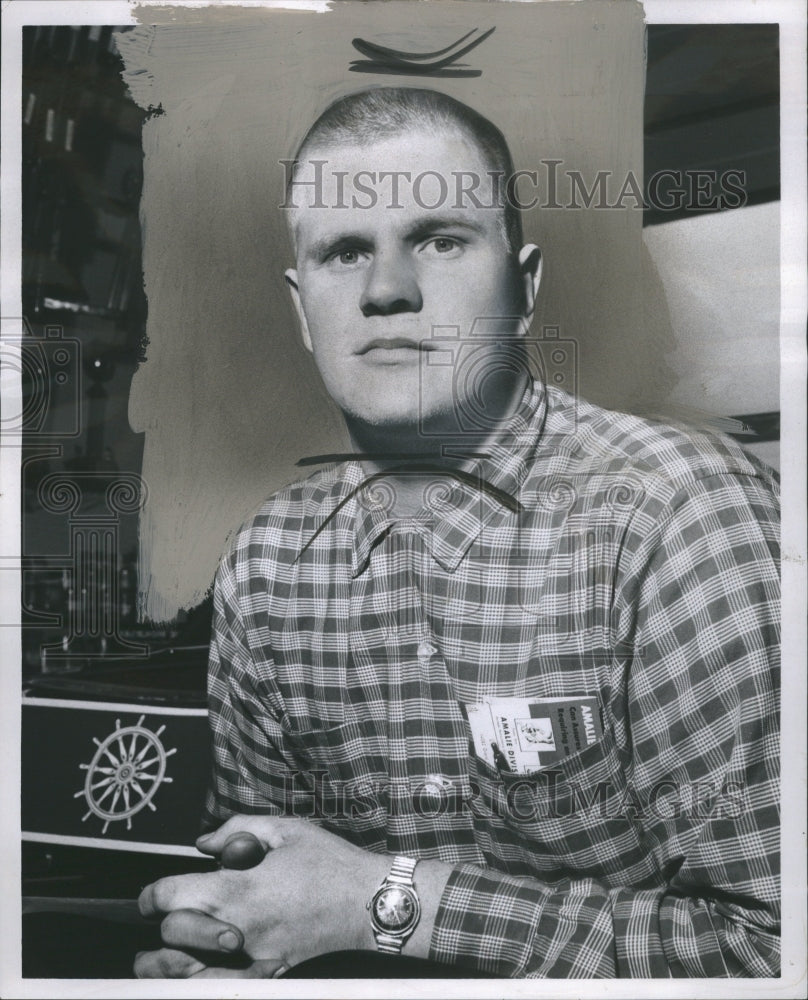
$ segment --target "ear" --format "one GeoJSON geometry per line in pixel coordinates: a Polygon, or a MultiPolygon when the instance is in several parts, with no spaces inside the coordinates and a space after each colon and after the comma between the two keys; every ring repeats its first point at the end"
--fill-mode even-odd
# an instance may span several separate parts
{"type": "Polygon", "coordinates": [[[524,315],[526,324],[529,325],[534,313],[541,280],[542,268],[542,255],[539,247],[533,244],[526,244],[521,249],[518,256],[521,277],[523,285],[525,309],[524,315]]]}
{"type": "Polygon", "coordinates": [[[299,291],[297,270],[293,269],[289,269],[285,272],[284,277],[288,287],[297,318],[303,343],[308,351],[312,353],[312,343],[308,326],[301,302],[299,291]]]}

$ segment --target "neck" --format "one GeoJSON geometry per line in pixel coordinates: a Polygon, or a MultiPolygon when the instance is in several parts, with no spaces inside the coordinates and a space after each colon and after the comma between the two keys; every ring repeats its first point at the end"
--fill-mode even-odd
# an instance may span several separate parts
{"type": "Polygon", "coordinates": [[[453,414],[423,421],[382,424],[369,424],[349,414],[344,414],[352,446],[367,475],[404,465],[432,463],[447,467],[465,468],[499,437],[510,419],[519,407],[529,380],[525,377],[514,381],[507,393],[502,395],[497,406],[486,406],[487,421],[475,420],[475,427],[467,427],[453,414]]]}
{"type": "Polygon", "coordinates": [[[393,489],[396,500],[395,511],[401,516],[410,516],[422,507],[427,490],[438,482],[446,482],[442,472],[455,469],[470,473],[479,468],[480,462],[519,406],[527,385],[527,379],[520,379],[490,422],[467,432],[454,417],[450,428],[446,420],[430,422],[427,426],[420,423],[370,425],[346,414],[346,420],[353,448],[366,476],[389,473],[384,478],[393,489]]]}

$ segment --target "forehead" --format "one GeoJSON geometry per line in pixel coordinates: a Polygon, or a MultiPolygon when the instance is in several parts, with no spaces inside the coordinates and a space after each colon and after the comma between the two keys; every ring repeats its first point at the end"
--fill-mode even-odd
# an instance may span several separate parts
{"type": "Polygon", "coordinates": [[[499,207],[491,168],[478,144],[459,130],[451,129],[442,132],[424,129],[412,129],[404,133],[368,143],[344,142],[313,145],[305,149],[300,157],[287,203],[293,206],[290,221],[298,238],[359,225],[366,229],[401,228],[438,216],[472,220],[477,228],[494,233],[501,230],[502,211],[499,207]]]}

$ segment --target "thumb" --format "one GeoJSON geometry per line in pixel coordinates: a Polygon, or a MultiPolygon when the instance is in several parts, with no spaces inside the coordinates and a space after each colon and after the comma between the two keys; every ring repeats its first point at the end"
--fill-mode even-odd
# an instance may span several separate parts
{"type": "Polygon", "coordinates": [[[192,978],[219,978],[230,979],[237,978],[260,979],[278,978],[289,970],[289,966],[280,960],[276,959],[257,960],[245,968],[239,969],[216,967],[206,967],[194,974],[192,978]]]}

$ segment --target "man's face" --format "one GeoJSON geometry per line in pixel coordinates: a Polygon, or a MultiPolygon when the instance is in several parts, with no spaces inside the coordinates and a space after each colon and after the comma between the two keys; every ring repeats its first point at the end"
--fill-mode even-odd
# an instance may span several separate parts
{"type": "MultiPolygon", "coordinates": [[[[314,179],[313,160],[326,160],[320,189],[298,186],[294,189],[297,270],[287,272],[306,345],[312,352],[328,391],[347,416],[372,425],[452,425],[452,415],[466,406],[474,392],[488,394],[493,407],[503,379],[492,374],[501,365],[502,342],[523,334],[538,278],[522,269],[505,242],[502,208],[477,208],[469,197],[456,198],[456,173],[461,171],[481,177],[483,193],[490,168],[475,145],[460,133],[435,134],[418,130],[363,146],[345,145],[311,150],[301,164],[298,181],[314,179]],[[434,352],[430,343],[437,327],[458,328],[463,352],[434,352]],[[471,344],[469,337],[476,319],[511,317],[497,324],[497,337],[471,344]],[[396,193],[390,177],[379,178],[384,171],[409,171],[411,180],[401,177],[396,193]],[[434,174],[445,178],[445,189],[434,174]],[[412,182],[423,173],[421,185],[412,182]]],[[[478,197],[490,205],[490,193],[478,197]]]]}

